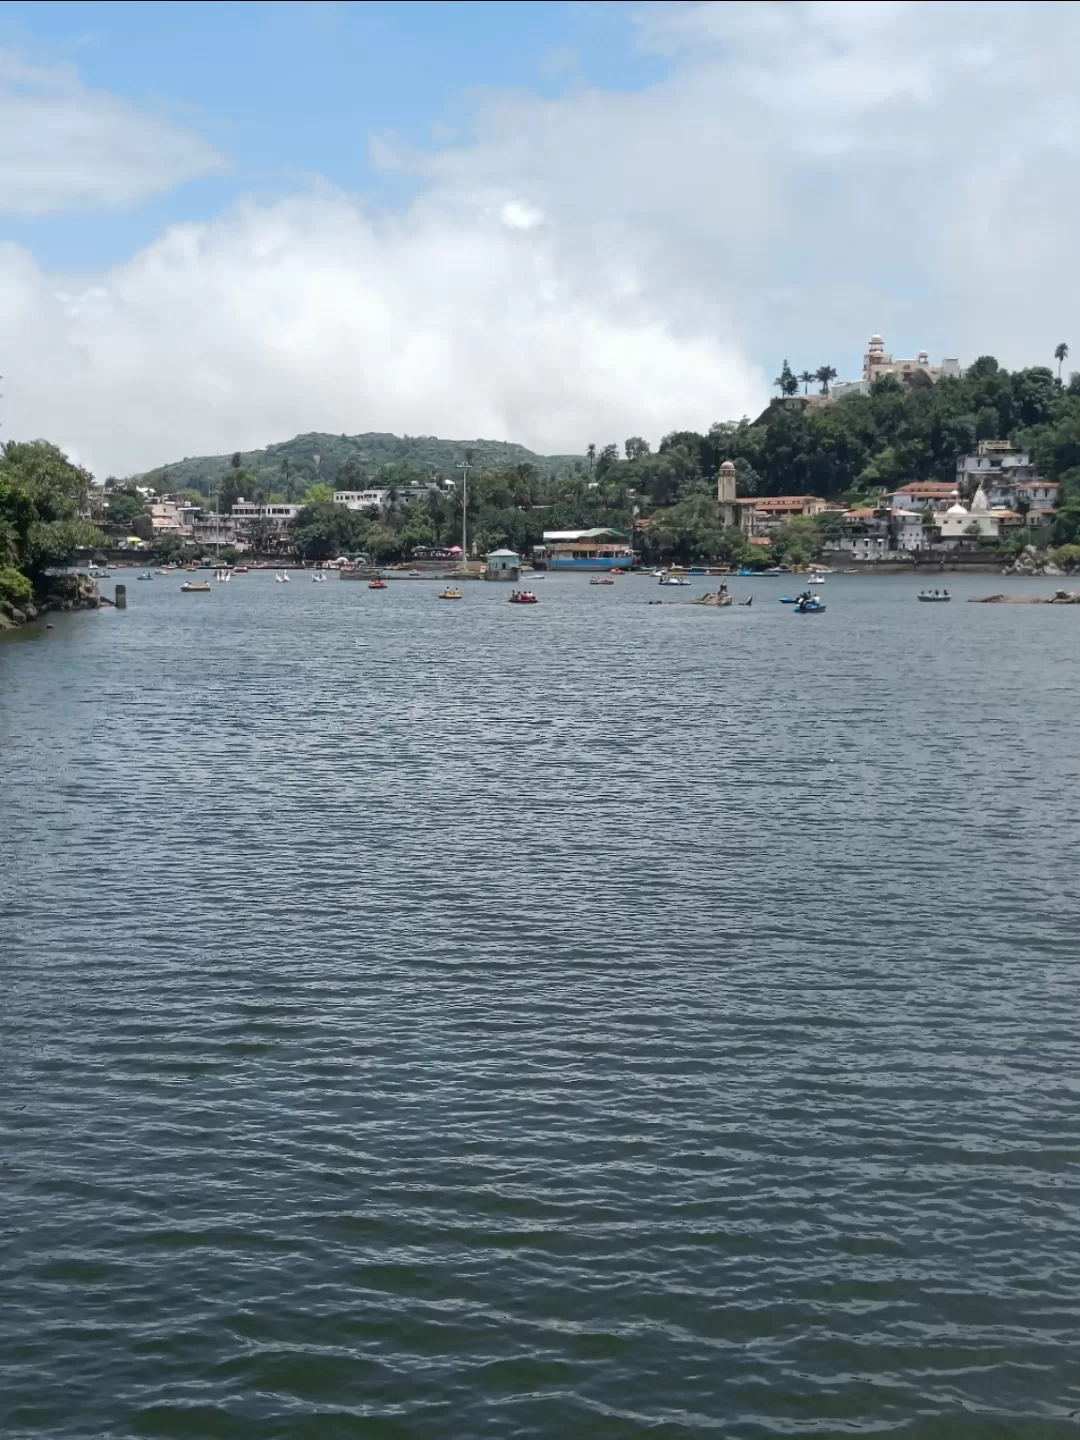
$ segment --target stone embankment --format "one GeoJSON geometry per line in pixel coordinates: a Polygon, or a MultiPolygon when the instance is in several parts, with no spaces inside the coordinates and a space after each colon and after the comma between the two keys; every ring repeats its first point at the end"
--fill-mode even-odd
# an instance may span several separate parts
{"type": "Polygon", "coordinates": [[[37,619],[47,612],[98,609],[104,603],[97,584],[84,574],[64,574],[50,577],[45,593],[30,602],[15,604],[0,602],[0,631],[10,630],[37,619]]]}

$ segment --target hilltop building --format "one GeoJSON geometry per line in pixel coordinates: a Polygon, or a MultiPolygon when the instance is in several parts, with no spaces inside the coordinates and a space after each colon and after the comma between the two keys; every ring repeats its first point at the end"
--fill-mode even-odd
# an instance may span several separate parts
{"type": "Polygon", "coordinates": [[[910,388],[932,385],[944,378],[960,378],[963,374],[958,358],[943,358],[939,365],[931,365],[927,350],[921,350],[911,359],[896,358],[885,350],[882,336],[876,332],[870,338],[863,360],[862,380],[833,383],[828,397],[821,397],[823,402],[834,401],[852,394],[868,394],[874,380],[890,377],[910,388]]]}

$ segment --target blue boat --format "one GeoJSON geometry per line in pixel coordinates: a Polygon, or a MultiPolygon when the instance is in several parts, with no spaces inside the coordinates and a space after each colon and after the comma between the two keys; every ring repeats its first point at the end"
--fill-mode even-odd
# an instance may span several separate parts
{"type": "Polygon", "coordinates": [[[796,597],[780,597],[779,603],[787,605],[795,605],[799,603],[798,598],[796,597]]]}
{"type": "Polygon", "coordinates": [[[825,604],[813,599],[802,599],[796,605],[793,613],[823,613],[826,608],[825,604]]]}

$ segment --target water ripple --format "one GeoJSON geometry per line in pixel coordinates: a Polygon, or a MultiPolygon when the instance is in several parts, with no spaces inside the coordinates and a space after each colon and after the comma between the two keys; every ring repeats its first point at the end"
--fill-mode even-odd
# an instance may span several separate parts
{"type": "Polygon", "coordinates": [[[1080,908],[1070,842],[1080,815],[1079,658],[1072,612],[912,604],[913,582],[830,580],[829,615],[810,628],[767,600],[735,613],[648,605],[644,580],[592,591],[578,578],[548,577],[536,612],[517,614],[497,587],[472,587],[461,607],[438,606],[428,585],[279,587],[251,575],[204,598],[145,585],[126,614],[62,618],[54,630],[0,645],[0,1288],[0,1434],[6,1437],[562,1437],[823,1435],[1047,1436],[1074,1432],[1080,1419],[1080,1185],[1075,989],[1080,908]]]}

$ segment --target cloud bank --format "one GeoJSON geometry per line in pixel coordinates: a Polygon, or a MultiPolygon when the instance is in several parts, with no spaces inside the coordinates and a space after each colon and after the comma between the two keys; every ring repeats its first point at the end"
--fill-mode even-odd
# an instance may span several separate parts
{"type": "Polygon", "coordinates": [[[0,51],[0,213],[31,215],[126,206],[151,197],[195,177],[225,168],[225,161],[208,143],[163,118],[141,111],[124,100],[84,86],[73,69],[29,66],[8,52],[0,51]]]}
{"type": "Polygon", "coordinates": [[[102,474],[148,467],[180,455],[249,447],[305,430],[388,430],[513,439],[550,452],[737,417],[763,403],[778,359],[851,368],[871,328],[897,346],[970,357],[990,349],[1008,363],[1048,362],[1054,343],[1077,333],[1070,264],[1080,208],[1076,176],[1080,123],[1074,77],[1080,10],[1057,5],[856,3],[646,6],[636,17],[638,44],[667,58],[667,77],[638,93],[576,89],[554,101],[519,93],[482,96],[469,142],[416,153],[383,136],[372,150],[379,164],[408,171],[420,182],[418,198],[402,213],[380,213],[329,187],[266,204],[242,202],[210,223],[174,227],[114,271],[76,281],[43,273],[27,251],[0,247],[0,318],[8,433],[46,434],[72,446],[102,474]]]}

